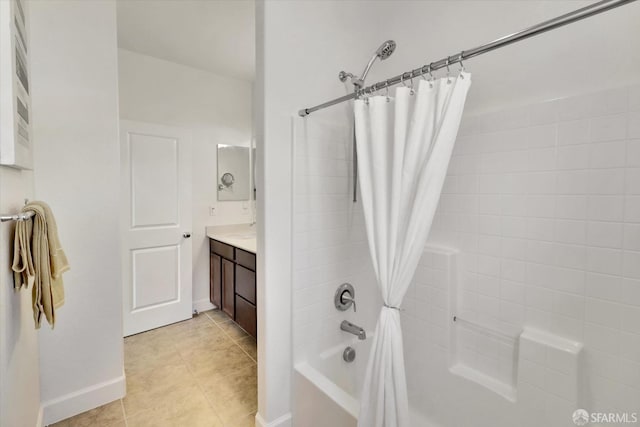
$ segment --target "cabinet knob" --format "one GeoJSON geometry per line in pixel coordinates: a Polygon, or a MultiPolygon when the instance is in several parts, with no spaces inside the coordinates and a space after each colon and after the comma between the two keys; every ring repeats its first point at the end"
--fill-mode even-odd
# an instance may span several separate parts
{"type": "Polygon", "coordinates": [[[183,235],[184,238],[189,238],[191,237],[191,233],[189,232],[184,232],[183,235]]]}

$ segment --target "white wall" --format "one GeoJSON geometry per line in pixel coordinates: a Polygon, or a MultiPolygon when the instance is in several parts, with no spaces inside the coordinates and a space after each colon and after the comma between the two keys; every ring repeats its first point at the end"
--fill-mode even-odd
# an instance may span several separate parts
{"type": "MultiPolygon", "coordinates": [[[[594,412],[637,412],[640,393],[640,177],[640,85],[592,93],[464,118],[429,241],[460,250],[458,298],[452,313],[509,336],[526,328],[538,329],[585,344],[579,369],[578,406],[594,412]]],[[[410,392],[413,404],[442,425],[468,425],[473,422],[509,426],[527,419],[523,425],[564,426],[577,406],[566,398],[571,386],[559,365],[550,360],[554,375],[540,375],[544,367],[533,362],[519,367],[516,405],[481,387],[448,374],[447,329],[453,327],[445,312],[433,304],[440,299],[432,288],[434,276],[419,270],[406,300],[405,320],[410,392]],[[542,411],[538,402],[546,402],[542,411]]],[[[497,380],[513,368],[494,351],[489,333],[473,335],[468,332],[458,340],[457,359],[497,380]]]]}
{"type": "MultiPolygon", "coordinates": [[[[460,137],[431,239],[462,251],[460,309],[479,321],[507,332],[531,325],[586,344],[580,384],[581,404],[590,411],[637,411],[639,362],[637,257],[635,152],[638,124],[638,89],[601,90],[640,82],[637,71],[640,61],[639,4],[632,4],[466,62],[466,68],[474,75],[460,137]],[[593,62],[601,64],[602,79],[592,78],[593,62]],[[497,110],[495,114],[477,114],[497,110]]],[[[407,341],[412,402],[444,425],[561,425],[570,415],[569,408],[544,391],[561,387],[562,375],[531,383],[532,371],[527,372],[529,384],[518,392],[519,405],[513,405],[483,388],[453,377],[447,371],[447,352],[439,348],[439,335],[433,332],[450,319],[438,319],[431,301],[436,297],[415,283],[407,301],[407,341]]],[[[371,82],[482,43],[587,4],[582,2],[482,2],[377,2],[387,21],[402,23],[388,26],[385,34],[399,42],[396,54],[373,71],[371,82]],[[414,37],[421,27],[437,37],[414,37]]],[[[491,371],[495,365],[482,353],[475,362],[491,371]]],[[[488,348],[478,341],[475,352],[488,348]]]]}
{"type": "MultiPolygon", "coordinates": [[[[31,303],[31,289],[14,292],[11,265],[13,258],[13,231],[16,223],[11,222],[0,225],[0,263],[3,269],[0,275],[0,424],[4,426],[29,427],[35,426],[39,417],[40,403],[40,374],[38,344],[38,335],[34,325],[33,314],[31,303]]],[[[24,203],[24,198],[33,198],[33,172],[23,171],[0,166],[0,210],[3,214],[19,212],[24,203]]]]}
{"type": "Polygon", "coordinates": [[[119,73],[120,119],[149,122],[186,128],[191,132],[193,144],[192,186],[193,194],[192,240],[193,250],[193,292],[194,306],[200,310],[209,308],[209,250],[205,230],[205,226],[245,223],[251,222],[251,210],[248,202],[232,201],[217,202],[217,144],[241,145],[249,146],[252,134],[252,82],[224,77],[205,71],[125,50],[119,49],[119,73]],[[209,216],[209,207],[215,207],[215,216],[209,216]]]}
{"type": "Polygon", "coordinates": [[[43,327],[40,334],[41,397],[43,401],[45,423],[50,423],[122,397],[125,390],[123,365],[122,314],[122,293],[120,265],[118,190],[119,174],[117,56],[115,1],[78,2],[74,1],[35,1],[31,3],[33,104],[35,153],[35,196],[49,203],[56,216],[61,241],[68,257],[71,268],[65,275],[65,304],[57,313],[57,322],[54,330],[43,327]]]}
{"type": "MultiPolygon", "coordinates": [[[[32,307],[31,289],[24,289],[17,293],[14,289],[12,266],[15,222],[0,223],[0,265],[3,269],[0,273],[0,425],[23,426],[33,427],[41,420],[39,352],[38,347],[38,334],[34,324],[32,307]]],[[[23,171],[6,167],[0,167],[0,213],[5,214],[20,212],[26,198],[33,199],[33,171],[23,171]]],[[[3,106],[12,104],[11,93],[6,92],[4,85],[0,91],[3,106]]],[[[1,51],[2,64],[13,62],[11,51],[1,51]]],[[[0,127],[6,128],[5,119],[14,119],[5,115],[3,110],[0,127]]],[[[12,25],[9,17],[2,17],[7,18],[1,25],[12,25]]],[[[5,76],[10,84],[13,76],[5,76]]]]}
{"type": "MultiPolygon", "coordinates": [[[[256,21],[257,55],[256,101],[259,105],[256,123],[258,170],[257,174],[258,196],[258,318],[259,401],[258,422],[267,425],[290,425],[292,350],[292,268],[292,206],[293,176],[292,171],[293,135],[292,122],[298,109],[313,103],[344,94],[345,90],[336,77],[342,67],[353,69],[361,67],[366,60],[354,54],[354,46],[374,45],[374,27],[370,27],[368,3],[337,1],[308,2],[267,1],[257,3],[256,21]]],[[[333,110],[349,116],[348,103],[333,110]]]]}
{"type": "Polygon", "coordinates": [[[357,203],[353,203],[353,150],[353,126],[347,116],[324,111],[304,119],[300,117],[294,121],[294,159],[292,288],[294,364],[311,359],[323,351],[345,342],[354,337],[339,329],[342,320],[348,320],[364,328],[371,336],[375,327],[378,313],[369,307],[380,307],[382,300],[375,284],[375,274],[371,263],[360,196],[357,203]],[[352,284],[355,291],[357,312],[352,308],[345,312],[337,311],[334,304],[334,296],[338,287],[345,282],[352,284]]]}
{"type": "MultiPolygon", "coordinates": [[[[473,75],[474,83],[470,89],[466,111],[478,113],[579,94],[584,92],[616,87],[637,81],[637,70],[640,65],[640,38],[637,33],[637,23],[640,19],[640,4],[632,3],[611,11],[517,43],[469,60],[464,65],[473,75]]],[[[368,2],[365,9],[372,9],[377,18],[370,20],[368,24],[377,29],[376,42],[369,46],[364,42],[352,45],[352,54],[360,59],[357,68],[348,70],[358,74],[371,53],[385,40],[391,38],[397,42],[397,49],[390,58],[374,66],[367,80],[372,83],[480,45],[592,3],[587,1],[415,1],[399,0],[368,2]]],[[[344,65],[336,60],[333,66],[336,70],[344,65]]],[[[451,66],[452,73],[458,70],[458,64],[451,66]]],[[[445,75],[444,69],[435,74],[445,75]]]]}

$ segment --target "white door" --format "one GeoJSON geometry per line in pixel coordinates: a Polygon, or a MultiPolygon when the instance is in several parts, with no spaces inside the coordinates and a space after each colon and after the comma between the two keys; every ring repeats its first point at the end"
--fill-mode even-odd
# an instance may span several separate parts
{"type": "Polygon", "coordinates": [[[190,138],[185,130],[152,124],[121,121],[121,214],[123,254],[123,321],[124,337],[190,318],[192,314],[192,247],[190,239],[191,225],[191,165],[190,138]]]}

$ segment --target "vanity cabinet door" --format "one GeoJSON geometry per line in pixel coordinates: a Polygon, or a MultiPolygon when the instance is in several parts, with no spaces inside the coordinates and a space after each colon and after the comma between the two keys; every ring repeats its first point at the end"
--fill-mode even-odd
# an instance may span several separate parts
{"type": "Polygon", "coordinates": [[[210,256],[210,300],[217,308],[221,308],[222,304],[222,282],[221,263],[222,259],[219,255],[211,253],[210,256]]]}
{"type": "Polygon", "coordinates": [[[235,266],[233,262],[226,259],[222,259],[222,305],[221,307],[223,311],[233,319],[235,319],[235,297],[234,274],[234,270],[235,266]]]}

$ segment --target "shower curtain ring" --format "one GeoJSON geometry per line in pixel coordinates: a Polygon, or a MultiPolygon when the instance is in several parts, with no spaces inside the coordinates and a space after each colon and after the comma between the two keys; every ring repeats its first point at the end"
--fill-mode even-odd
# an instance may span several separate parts
{"type": "Polygon", "coordinates": [[[366,96],[366,88],[362,88],[362,89],[357,90],[356,95],[358,97],[356,98],[361,100],[367,105],[369,104],[368,99],[366,96]]]}
{"type": "Polygon", "coordinates": [[[430,77],[429,82],[430,89],[431,88],[433,88],[433,84],[434,78],[432,70],[432,63],[429,63],[428,68],[428,72],[430,77]]]}
{"type": "Polygon", "coordinates": [[[420,74],[423,80],[427,80],[425,76],[426,71],[425,70],[426,67],[428,71],[427,65],[426,65],[421,68],[421,72],[420,74]]]}
{"type": "Polygon", "coordinates": [[[385,82],[385,91],[386,101],[389,102],[390,102],[389,91],[389,82],[387,79],[385,82]]]}
{"type": "Polygon", "coordinates": [[[449,66],[450,62],[450,57],[447,57],[446,60],[445,64],[447,71],[447,75],[446,73],[447,79],[447,84],[449,84],[451,83],[450,76],[450,70],[449,66]]]}
{"type": "Polygon", "coordinates": [[[459,60],[460,69],[459,71],[461,80],[462,79],[464,79],[464,75],[465,69],[463,62],[463,59],[464,51],[460,51],[462,52],[459,55],[459,60]]]}
{"type": "Polygon", "coordinates": [[[415,93],[413,87],[413,73],[411,72],[407,73],[403,73],[401,76],[401,82],[404,87],[410,89],[410,95],[412,95],[415,93]],[[409,74],[410,78],[411,84],[410,86],[407,86],[405,79],[406,74],[409,74]]]}

